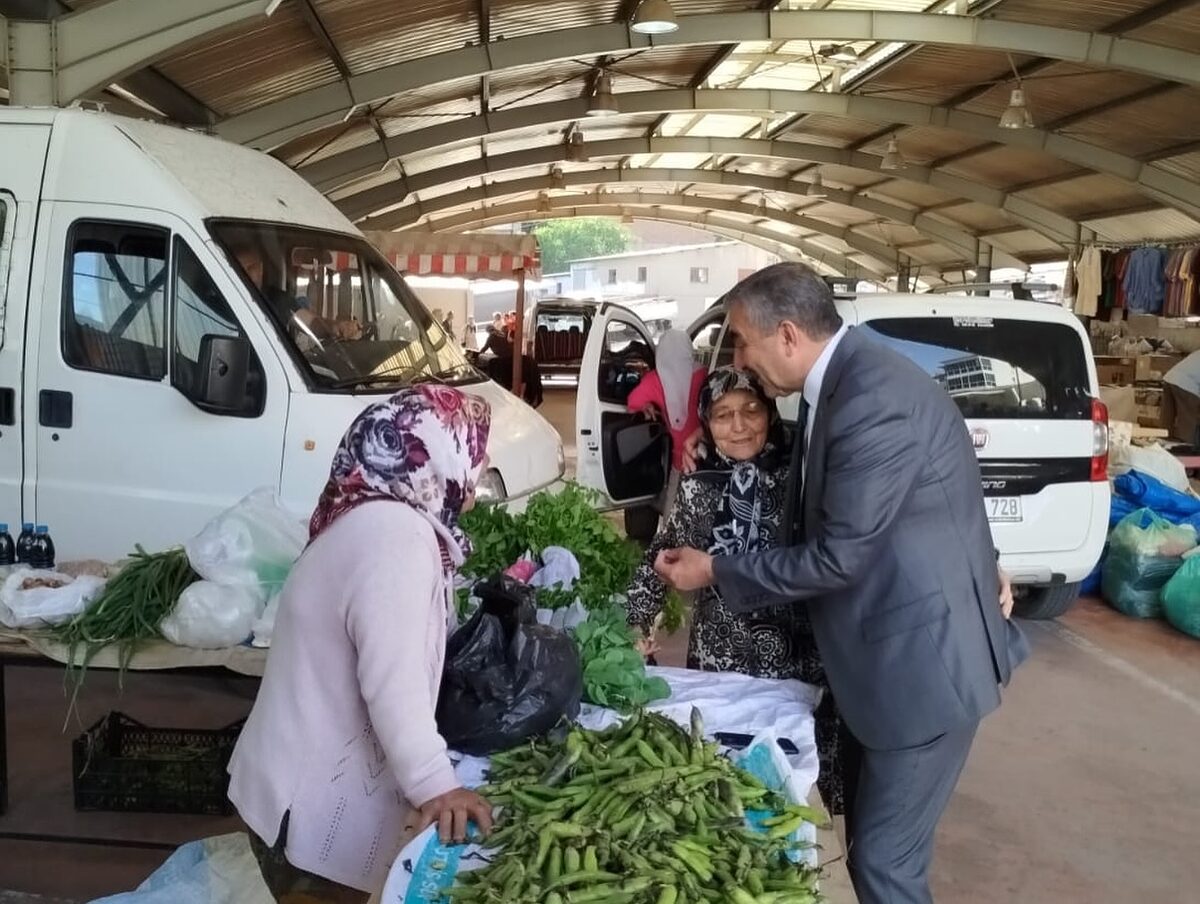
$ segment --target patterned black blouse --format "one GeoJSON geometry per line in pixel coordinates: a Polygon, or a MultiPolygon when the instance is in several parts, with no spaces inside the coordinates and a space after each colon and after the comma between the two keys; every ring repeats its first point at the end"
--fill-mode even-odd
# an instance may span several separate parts
{"type": "MultiPolygon", "coordinates": [[[[758,677],[778,679],[794,678],[826,690],[826,700],[817,711],[816,732],[821,776],[817,783],[828,806],[836,813],[843,812],[841,775],[837,767],[838,719],[828,692],[828,686],[804,604],[773,607],[745,614],[730,613],[715,586],[702,589],[694,595],[686,667],[706,671],[731,671],[758,677]]],[[[719,511],[728,473],[699,472],[682,476],[674,506],[647,549],[643,561],[636,570],[628,592],[627,607],[629,625],[648,633],[664,606],[668,589],[652,568],[657,555],[661,550],[684,546],[707,550],[711,544],[714,518],[719,511]]],[[[786,466],[764,471],[760,477],[761,520],[759,526],[765,548],[780,545],[788,471],[786,466]]]]}

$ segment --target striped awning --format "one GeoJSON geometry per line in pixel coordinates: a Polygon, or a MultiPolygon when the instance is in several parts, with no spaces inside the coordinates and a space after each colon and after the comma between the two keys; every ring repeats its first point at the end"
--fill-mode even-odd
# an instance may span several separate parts
{"type": "Polygon", "coordinates": [[[522,270],[528,278],[539,279],[541,275],[540,253],[536,238],[531,235],[498,235],[368,231],[364,234],[398,270],[406,274],[424,276],[428,275],[476,278],[511,279],[522,270]]]}

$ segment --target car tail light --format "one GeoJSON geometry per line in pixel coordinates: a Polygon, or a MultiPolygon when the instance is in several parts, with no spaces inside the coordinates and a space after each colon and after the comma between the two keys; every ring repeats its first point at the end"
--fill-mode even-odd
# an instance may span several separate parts
{"type": "Polygon", "coordinates": [[[1090,474],[1091,481],[1098,482],[1107,480],[1109,445],[1109,422],[1107,406],[1099,400],[1092,400],[1092,417],[1093,443],[1090,474]]]}

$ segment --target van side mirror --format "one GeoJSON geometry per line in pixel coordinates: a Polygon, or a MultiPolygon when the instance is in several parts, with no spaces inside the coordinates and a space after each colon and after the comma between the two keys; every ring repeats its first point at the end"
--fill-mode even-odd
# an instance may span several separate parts
{"type": "Polygon", "coordinates": [[[193,400],[199,407],[214,413],[239,414],[245,412],[248,389],[248,381],[252,351],[249,343],[244,338],[207,334],[201,338],[198,363],[196,371],[197,382],[193,400]]]}

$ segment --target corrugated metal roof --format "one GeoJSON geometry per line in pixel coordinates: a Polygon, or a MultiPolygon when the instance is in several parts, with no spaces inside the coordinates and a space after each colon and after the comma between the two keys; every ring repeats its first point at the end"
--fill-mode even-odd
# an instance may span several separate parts
{"type": "Polygon", "coordinates": [[[968,203],[931,212],[931,216],[971,231],[983,231],[1007,226],[1013,221],[1001,210],[978,203],[968,203]]]}
{"type": "Polygon", "coordinates": [[[1070,127],[1068,133],[1085,141],[1099,144],[1132,156],[1138,156],[1200,138],[1200,122],[1194,112],[1200,109],[1200,88],[1177,87],[1170,92],[1093,117],[1070,127]]]}
{"type": "Polygon", "coordinates": [[[1068,174],[1077,170],[1076,166],[1041,152],[1006,146],[997,146],[988,151],[947,164],[944,170],[986,184],[1009,189],[1036,179],[1068,174]]]}
{"type": "MultiPolygon", "coordinates": [[[[1006,55],[996,52],[944,45],[925,45],[871,79],[861,92],[874,96],[879,95],[934,104],[940,104],[983,83],[994,80],[1001,80],[1012,75],[1006,55]]],[[[1018,65],[1029,58],[1019,56],[1013,57],[1018,65]]]]}
{"type": "Polygon", "coordinates": [[[1098,31],[1136,13],[1141,12],[1154,4],[1157,0],[1052,0],[1005,0],[990,13],[991,18],[1088,31],[1098,31]]]}
{"type": "Polygon", "coordinates": [[[1103,210],[1120,210],[1146,204],[1148,200],[1130,183],[1106,175],[1090,174],[1053,185],[1042,187],[1021,193],[1023,197],[1075,219],[1097,214],[1103,210]]]}
{"type": "Polygon", "coordinates": [[[1129,33],[1129,36],[1141,40],[1186,50],[1195,51],[1200,45],[1200,8],[1194,4],[1190,7],[1165,17],[1152,24],[1129,33]]]}
{"type": "Polygon", "coordinates": [[[1017,232],[991,236],[986,240],[991,244],[1002,250],[1019,257],[1029,255],[1040,257],[1047,254],[1061,256],[1062,248],[1040,234],[1031,230],[1023,230],[1017,232]]]}
{"type": "Polygon", "coordinates": [[[1163,210],[1154,212],[1108,218],[1101,218],[1085,221],[1088,227],[1095,230],[1100,240],[1129,243],[1153,241],[1200,241],[1200,222],[1182,213],[1172,210],[1163,210]]]}
{"type": "Polygon", "coordinates": [[[1200,184],[1200,152],[1196,152],[1162,160],[1157,163],[1158,166],[1173,174],[1189,179],[1200,184]]]}
{"type": "Polygon", "coordinates": [[[155,64],[159,71],[221,115],[234,115],[302,91],[340,80],[338,72],[306,26],[299,12],[290,4],[282,7],[273,16],[254,20],[209,35],[202,41],[155,64]]]}
{"type": "Polygon", "coordinates": [[[492,0],[491,30],[494,41],[502,37],[509,39],[561,29],[616,22],[622,0],[593,0],[583,4],[575,0],[492,0]]]}
{"type": "Polygon", "coordinates": [[[478,0],[312,0],[326,30],[339,49],[351,70],[356,74],[381,68],[399,62],[463,47],[466,43],[479,40],[478,0]]]}

